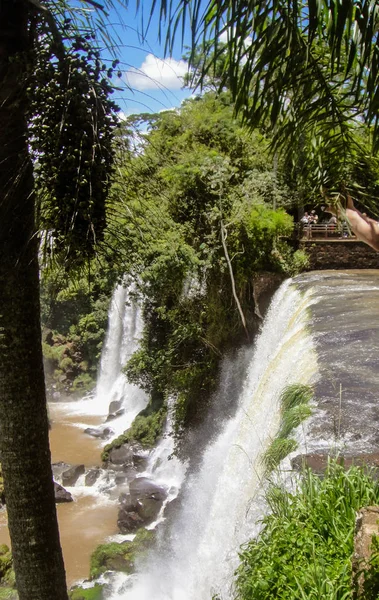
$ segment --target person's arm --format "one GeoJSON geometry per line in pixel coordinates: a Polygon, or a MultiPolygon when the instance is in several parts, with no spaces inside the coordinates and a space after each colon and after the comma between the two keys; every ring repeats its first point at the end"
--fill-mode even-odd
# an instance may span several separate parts
{"type": "Polygon", "coordinates": [[[359,239],[366,243],[378,252],[379,250],[379,224],[374,220],[362,215],[355,207],[352,198],[347,194],[347,199],[346,216],[349,222],[351,228],[357,237],[359,239]]]}

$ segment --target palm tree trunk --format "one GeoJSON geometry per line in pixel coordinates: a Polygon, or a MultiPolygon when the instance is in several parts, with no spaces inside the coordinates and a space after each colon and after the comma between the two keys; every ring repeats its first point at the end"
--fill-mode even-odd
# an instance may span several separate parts
{"type": "Polygon", "coordinates": [[[27,70],[28,32],[28,3],[21,0],[0,0],[0,451],[17,588],[20,600],[68,600],[64,567],[60,544],[55,505],[48,434],[48,424],[41,345],[38,257],[38,243],[34,220],[33,170],[27,146],[25,75],[27,70]]]}

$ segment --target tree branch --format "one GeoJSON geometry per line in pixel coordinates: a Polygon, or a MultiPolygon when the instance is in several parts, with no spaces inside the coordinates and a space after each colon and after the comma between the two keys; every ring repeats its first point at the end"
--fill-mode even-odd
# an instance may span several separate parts
{"type": "Polygon", "coordinates": [[[226,239],[225,232],[226,232],[224,224],[222,220],[220,220],[221,236],[222,244],[224,251],[225,257],[228,265],[231,281],[233,294],[239,313],[248,341],[250,341],[249,334],[247,328],[246,321],[236,290],[234,275],[232,266],[226,244],[226,239]]]}

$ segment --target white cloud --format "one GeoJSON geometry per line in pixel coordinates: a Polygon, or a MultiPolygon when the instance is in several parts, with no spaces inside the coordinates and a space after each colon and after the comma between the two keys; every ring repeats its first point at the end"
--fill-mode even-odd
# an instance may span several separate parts
{"type": "Polygon", "coordinates": [[[133,111],[126,111],[128,112],[123,111],[119,111],[117,114],[118,120],[121,122],[126,121],[129,115],[133,114],[133,111]]]}
{"type": "Polygon", "coordinates": [[[125,73],[127,83],[132,88],[139,90],[166,89],[171,90],[180,89],[183,85],[183,77],[188,71],[188,64],[183,60],[178,61],[171,58],[165,60],[158,58],[149,53],[140,67],[136,68],[133,67],[125,73]]]}

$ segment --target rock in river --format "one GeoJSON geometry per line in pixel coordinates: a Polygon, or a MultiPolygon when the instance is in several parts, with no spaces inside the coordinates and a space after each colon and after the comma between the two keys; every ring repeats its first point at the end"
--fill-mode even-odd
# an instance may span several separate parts
{"type": "Polygon", "coordinates": [[[72,495],[62,486],[56,482],[54,480],[54,484],[55,502],[57,503],[72,502],[73,500],[72,495]]]}
{"type": "Polygon", "coordinates": [[[148,479],[140,476],[129,483],[129,494],[124,494],[120,497],[121,505],[118,517],[118,525],[120,532],[124,534],[132,532],[145,525],[148,525],[156,519],[167,495],[165,490],[148,479]]]}

